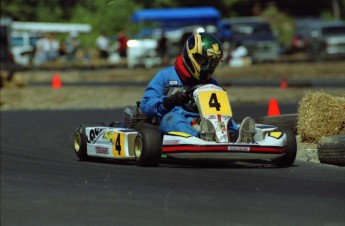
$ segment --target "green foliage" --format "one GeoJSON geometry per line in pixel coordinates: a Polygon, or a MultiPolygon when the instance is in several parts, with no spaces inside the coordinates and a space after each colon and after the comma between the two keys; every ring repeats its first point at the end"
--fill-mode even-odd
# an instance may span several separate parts
{"type": "Polygon", "coordinates": [[[60,21],[62,17],[62,11],[63,9],[59,7],[59,0],[50,0],[50,4],[48,4],[43,0],[39,0],[41,1],[37,1],[37,5],[35,8],[36,15],[37,19],[37,21],[52,22],[60,21]]]}
{"type": "Polygon", "coordinates": [[[331,11],[324,11],[321,13],[321,17],[327,20],[332,20],[333,19],[333,15],[331,11]]]}
{"type": "Polygon", "coordinates": [[[119,31],[123,30],[126,32],[130,32],[133,28],[130,17],[133,12],[135,5],[131,1],[123,0],[110,1],[98,0],[85,0],[81,3],[78,3],[75,7],[71,20],[71,22],[82,23],[87,23],[91,25],[93,30],[91,34],[83,38],[86,43],[94,45],[94,41],[101,31],[106,31],[110,35],[116,35],[119,31]]]}
{"type": "Polygon", "coordinates": [[[19,0],[15,1],[15,2],[11,0],[1,0],[1,16],[4,17],[9,17],[15,20],[24,21],[28,21],[28,17],[29,18],[33,17],[35,6],[37,6],[37,2],[31,2],[33,1],[19,0]],[[28,4],[28,2],[32,3],[32,7],[26,7],[28,4]]]}
{"type": "Polygon", "coordinates": [[[223,17],[227,18],[230,17],[237,17],[239,16],[237,12],[234,10],[232,10],[232,7],[242,1],[240,0],[223,0],[223,1],[224,6],[221,7],[222,11],[223,17]]]}
{"type": "Polygon", "coordinates": [[[274,5],[270,5],[264,10],[260,16],[261,16],[267,19],[270,23],[274,33],[277,37],[278,38],[278,42],[284,47],[289,47],[292,38],[294,33],[294,23],[293,19],[286,14],[278,10],[276,6],[274,5]]]}
{"type": "Polygon", "coordinates": [[[179,5],[176,0],[175,1],[171,0],[132,0],[136,5],[140,5],[143,8],[156,8],[173,7],[178,7],[179,5]]]}

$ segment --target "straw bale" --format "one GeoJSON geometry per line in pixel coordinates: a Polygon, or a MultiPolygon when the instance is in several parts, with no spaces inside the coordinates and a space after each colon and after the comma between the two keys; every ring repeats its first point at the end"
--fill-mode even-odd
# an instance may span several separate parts
{"type": "Polygon", "coordinates": [[[302,141],[307,142],[318,142],[321,137],[339,134],[345,134],[345,93],[339,97],[333,96],[322,91],[313,92],[309,91],[302,99],[299,104],[298,115],[297,129],[302,141]]]}

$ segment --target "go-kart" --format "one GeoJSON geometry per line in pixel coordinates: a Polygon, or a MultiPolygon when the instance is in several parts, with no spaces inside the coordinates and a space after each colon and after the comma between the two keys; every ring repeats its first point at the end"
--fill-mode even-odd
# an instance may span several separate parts
{"type": "Polygon", "coordinates": [[[96,158],[135,160],[139,166],[158,166],[162,158],[181,159],[197,159],[210,160],[219,159],[236,161],[243,160],[270,160],[273,165],[280,167],[289,167],[295,162],[297,148],[295,135],[292,131],[280,129],[275,126],[263,124],[256,124],[252,118],[246,116],[240,124],[238,134],[231,134],[228,130],[228,124],[232,118],[232,111],[227,92],[223,88],[210,84],[208,85],[200,85],[191,89],[186,93],[191,97],[186,107],[189,110],[199,111],[200,119],[193,127],[201,134],[197,137],[181,132],[171,132],[161,135],[159,128],[159,123],[147,119],[140,109],[140,102],[135,106],[126,107],[123,112],[123,121],[111,123],[108,127],[104,124],[80,124],[74,134],[74,150],[80,160],[90,160],[96,158]]]}

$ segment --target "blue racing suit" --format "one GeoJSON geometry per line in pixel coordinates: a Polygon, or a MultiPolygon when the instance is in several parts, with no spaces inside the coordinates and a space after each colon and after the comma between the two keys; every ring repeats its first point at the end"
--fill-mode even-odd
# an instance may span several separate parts
{"type": "MultiPolygon", "coordinates": [[[[170,66],[159,71],[155,76],[150,82],[147,87],[142,98],[141,103],[141,108],[146,117],[151,118],[155,117],[161,119],[161,133],[164,134],[168,132],[175,131],[184,132],[194,136],[198,136],[198,132],[192,128],[191,123],[192,120],[199,120],[199,113],[190,112],[185,110],[180,106],[173,107],[170,111],[164,107],[163,103],[163,99],[167,97],[168,93],[173,89],[183,88],[184,85],[181,80],[176,71],[174,66],[170,66]]],[[[237,124],[232,120],[229,127],[232,131],[237,132],[238,128],[237,124]]],[[[217,85],[217,83],[213,78],[211,83],[217,85]]]]}

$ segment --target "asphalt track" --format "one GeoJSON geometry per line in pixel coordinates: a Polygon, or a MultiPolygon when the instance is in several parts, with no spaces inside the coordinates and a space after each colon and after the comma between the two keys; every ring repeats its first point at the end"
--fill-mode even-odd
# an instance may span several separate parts
{"type": "MultiPolygon", "coordinates": [[[[222,225],[311,225],[315,226],[324,225],[345,226],[345,168],[299,161],[289,168],[274,168],[265,162],[214,163],[203,164],[177,162],[173,163],[164,162],[157,168],[139,168],[133,163],[108,161],[92,162],[79,162],[72,150],[72,134],[77,125],[82,122],[108,122],[121,117],[121,109],[100,111],[92,110],[58,111],[13,111],[1,112],[1,226],[72,225],[121,225],[173,225],[222,225]]],[[[237,106],[237,113],[258,116],[266,111],[265,107],[256,107],[254,111],[252,106],[244,108],[237,106]]],[[[288,113],[296,113],[295,106],[281,106],[281,111],[288,113]]]]}

